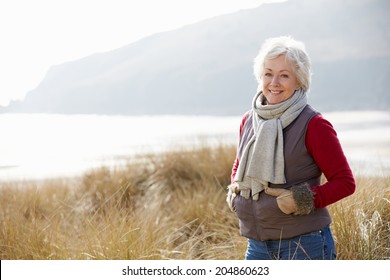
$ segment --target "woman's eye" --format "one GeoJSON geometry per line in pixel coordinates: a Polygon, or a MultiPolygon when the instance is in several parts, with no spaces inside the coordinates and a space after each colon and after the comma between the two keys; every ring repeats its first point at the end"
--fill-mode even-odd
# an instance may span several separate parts
{"type": "Polygon", "coordinates": [[[282,74],[281,77],[283,78],[287,78],[290,77],[286,74],[282,74]]]}
{"type": "Polygon", "coordinates": [[[273,75],[270,73],[265,73],[264,76],[267,77],[271,77],[273,75]]]}

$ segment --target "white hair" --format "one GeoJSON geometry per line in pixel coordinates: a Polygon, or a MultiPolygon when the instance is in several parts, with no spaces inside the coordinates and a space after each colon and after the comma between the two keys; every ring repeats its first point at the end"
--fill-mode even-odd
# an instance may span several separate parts
{"type": "Polygon", "coordinates": [[[301,42],[294,39],[290,36],[282,36],[280,37],[270,38],[265,41],[260,50],[254,61],[254,74],[259,84],[262,84],[262,80],[263,72],[265,65],[265,60],[273,59],[281,55],[285,55],[287,59],[292,65],[299,84],[306,93],[310,89],[311,75],[311,64],[310,59],[305,49],[305,45],[301,42]]]}

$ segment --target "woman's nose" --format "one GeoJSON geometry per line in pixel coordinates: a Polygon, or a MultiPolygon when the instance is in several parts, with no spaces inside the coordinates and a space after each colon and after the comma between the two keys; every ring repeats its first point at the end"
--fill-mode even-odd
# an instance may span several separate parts
{"type": "Polygon", "coordinates": [[[276,75],[272,77],[271,84],[272,85],[276,86],[279,85],[279,77],[276,75]]]}

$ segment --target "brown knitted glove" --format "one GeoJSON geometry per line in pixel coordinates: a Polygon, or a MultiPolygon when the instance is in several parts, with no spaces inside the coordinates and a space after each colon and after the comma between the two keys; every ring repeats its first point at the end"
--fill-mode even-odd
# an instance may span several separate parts
{"type": "Polygon", "coordinates": [[[306,182],[301,184],[292,186],[290,189],[276,188],[266,188],[265,191],[268,195],[276,196],[278,206],[283,213],[287,214],[302,215],[306,215],[310,213],[314,208],[314,196],[309,185],[306,182]]]}

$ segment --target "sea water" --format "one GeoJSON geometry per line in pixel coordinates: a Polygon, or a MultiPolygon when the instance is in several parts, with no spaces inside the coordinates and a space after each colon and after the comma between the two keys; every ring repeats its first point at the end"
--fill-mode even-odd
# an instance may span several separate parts
{"type": "Polygon", "coordinates": [[[240,119],[236,117],[186,116],[116,116],[80,115],[27,114],[1,114],[0,119],[0,180],[19,179],[39,179],[51,177],[76,176],[88,169],[104,165],[113,166],[130,161],[133,155],[159,152],[174,149],[179,149],[202,145],[227,144],[232,144],[236,141],[240,119]]]}
{"type": "MultiPolygon", "coordinates": [[[[13,180],[22,180],[77,176],[90,169],[104,165],[109,166],[121,165],[130,161],[133,155],[148,153],[155,153],[175,149],[192,148],[202,145],[236,145],[241,116],[117,116],[38,114],[0,114],[0,181],[13,180]]],[[[390,113],[379,111],[368,112],[334,112],[323,115],[334,125],[345,153],[355,173],[370,175],[388,175],[390,171],[390,113]]]]}

